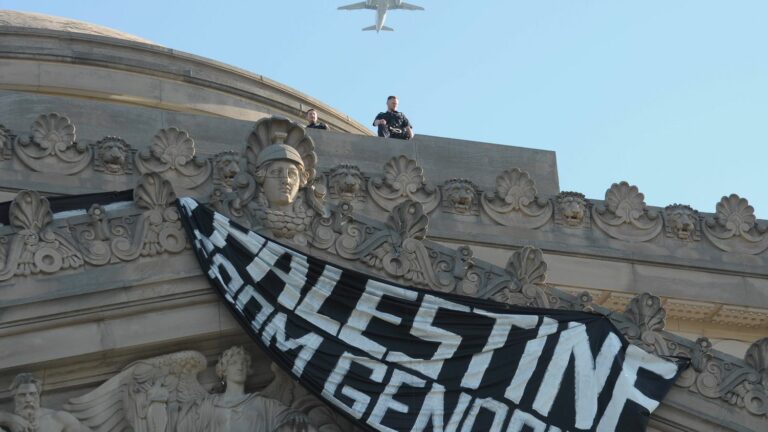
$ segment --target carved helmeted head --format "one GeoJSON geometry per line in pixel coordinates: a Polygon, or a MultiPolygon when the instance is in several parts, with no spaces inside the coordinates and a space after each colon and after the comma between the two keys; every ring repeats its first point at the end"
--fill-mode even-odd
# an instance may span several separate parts
{"type": "Polygon", "coordinates": [[[699,219],[698,214],[694,209],[687,205],[675,204],[665,207],[666,225],[667,237],[675,237],[682,240],[692,240],[696,239],[697,229],[699,219]]]}
{"type": "Polygon", "coordinates": [[[107,137],[97,143],[96,151],[98,160],[101,162],[105,171],[112,174],[116,174],[124,172],[128,155],[128,147],[124,140],[116,137],[107,137]]]}
{"type": "Polygon", "coordinates": [[[286,119],[275,117],[258,121],[248,139],[248,144],[246,148],[246,157],[248,164],[248,171],[260,186],[270,208],[286,207],[294,202],[299,190],[314,180],[317,157],[314,151],[314,144],[304,128],[286,119]]]}
{"type": "Polygon", "coordinates": [[[251,371],[252,360],[250,354],[241,346],[233,346],[222,353],[216,366],[216,373],[219,378],[226,382],[232,382],[240,384],[245,383],[247,377],[251,371]]]}
{"type": "Polygon", "coordinates": [[[301,188],[307,185],[307,174],[301,157],[295,149],[286,145],[278,144],[269,146],[259,154],[255,176],[255,180],[262,188],[270,207],[282,207],[292,204],[301,188]]]}
{"type": "Polygon", "coordinates": [[[467,213],[471,212],[476,202],[478,189],[476,185],[467,179],[450,179],[445,184],[443,191],[447,201],[447,205],[453,210],[458,213],[467,213]]]}
{"type": "Polygon", "coordinates": [[[361,171],[358,166],[347,164],[341,164],[331,169],[329,180],[331,188],[335,194],[347,199],[353,198],[358,195],[365,185],[365,179],[361,171]]]}
{"type": "Polygon", "coordinates": [[[42,385],[41,381],[29,373],[21,373],[15,377],[9,389],[14,399],[14,412],[28,421],[36,419],[36,414],[40,407],[40,397],[42,389],[42,385]]]}
{"type": "Polygon", "coordinates": [[[564,223],[569,226],[576,226],[581,225],[585,218],[587,206],[585,197],[583,194],[576,192],[562,192],[557,195],[556,200],[559,214],[561,215],[564,223]]]}

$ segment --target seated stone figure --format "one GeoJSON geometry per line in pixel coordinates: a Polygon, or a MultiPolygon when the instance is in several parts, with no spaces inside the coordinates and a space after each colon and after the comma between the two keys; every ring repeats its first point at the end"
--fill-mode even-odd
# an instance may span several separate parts
{"type": "Polygon", "coordinates": [[[250,355],[241,347],[237,346],[229,349],[222,354],[216,367],[216,373],[226,384],[224,393],[209,395],[182,408],[177,430],[187,432],[221,432],[252,431],[275,432],[311,431],[316,432],[315,428],[309,425],[309,420],[303,413],[293,410],[274,399],[264,397],[257,393],[246,393],[243,388],[251,365],[250,355]]]}
{"type": "Polygon", "coordinates": [[[11,432],[82,432],[91,430],[84,426],[73,416],[67,412],[44,408],[40,407],[40,397],[42,389],[41,382],[31,374],[23,373],[16,376],[10,387],[14,400],[14,413],[8,413],[0,412],[0,430],[7,430],[11,432]]]}

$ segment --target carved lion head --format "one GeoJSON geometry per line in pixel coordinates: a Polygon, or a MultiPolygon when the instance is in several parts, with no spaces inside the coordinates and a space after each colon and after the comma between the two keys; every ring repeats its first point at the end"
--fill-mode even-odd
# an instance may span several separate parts
{"type": "Polygon", "coordinates": [[[108,137],[99,142],[97,149],[97,157],[102,163],[105,171],[112,174],[116,174],[123,173],[125,170],[127,157],[128,157],[128,146],[123,139],[113,137],[108,137]]]}
{"type": "Polygon", "coordinates": [[[364,177],[359,167],[347,164],[340,164],[331,170],[330,177],[330,186],[335,193],[343,198],[357,196],[363,188],[365,183],[364,177]]]}
{"type": "Polygon", "coordinates": [[[229,187],[231,187],[234,178],[239,174],[240,170],[239,160],[240,158],[238,154],[234,152],[226,152],[221,154],[217,155],[214,164],[215,171],[218,178],[221,182],[229,187]]]}
{"type": "Polygon", "coordinates": [[[666,229],[668,237],[676,237],[681,240],[691,240],[695,239],[698,221],[698,213],[688,205],[676,204],[665,207],[666,225],[666,229]]]}
{"type": "Polygon", "coordinates": [[[576,192],[562,192],[557,195],[556,200],[559,212],[562,216],[564,223],[569,226],[577,226],[581,225],[585,217],[587,205],[585,197],[583,194],[576,192]]]}
{"type": "Polygon", "coordinates": [[[443,189],[447,202],[452,209],[458,213],[470,213],[476,201],[478,187],[473,183],[466,179],[452,179],[447,181],[443,189]]]}

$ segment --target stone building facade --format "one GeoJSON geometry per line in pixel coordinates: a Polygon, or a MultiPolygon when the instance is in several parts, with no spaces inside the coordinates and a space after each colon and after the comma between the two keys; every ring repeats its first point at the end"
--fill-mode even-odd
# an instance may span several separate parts
{"type": "Polygon", "coordinates": [[[652,431],[768,431],[768,221],[757,219],[747,200],[735,194],[723,198],[707,212],[676,203],[663,208],[650,207],[636,185],[614,182],[600,198],[560,190],[553,152],[426,136],[403,142],[372,137],[367,128],[325,104],[269,79],[98,26],[51,17],[0,10],[0,201],[12,202],[0,210],[0,282],[0,428],[24,391],[40,420],[36,430],[193,430],[180,408],[189,399],[214,398],[234,376],[230,364],[250,364],[240,400],[263,408],[252,409],[268,420],[278,416],[274,403],[304,413],[320,431],[349,431],[352,426],[272,366],[231,317],[200,272],[172,202],[178,196],[193,196],[245,225],[326,260],[403,284],[523,305],[596,311],[609,315],[630,341],[656,354],[689,356],[693,362],[652,418],[652,431]],[[288,195],[275,194],[264,173],[277,146],[301,167],[288,195]],[[85,212],[57,208],[56,197],[131,190],[85,212]],[[338,133],[303,129],[301,119],[308,106],[338,133]]]}

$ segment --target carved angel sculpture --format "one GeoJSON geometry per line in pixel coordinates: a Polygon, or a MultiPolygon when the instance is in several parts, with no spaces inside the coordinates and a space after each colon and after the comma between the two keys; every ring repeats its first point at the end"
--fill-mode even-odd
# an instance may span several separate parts
{"type": "Polygon", "coordinates": [[[96,389],[83,396],[71,399],[65,406],[74,416],[97,432],[120,432],[124,431],[143,432],[220,432],[254,430],[269,432],[316,431],[305,415],[259,393],[244,393],[245,379],[250,368],[250,357],[242,347],[233,347],[223,353],[216,368],[217,373],[227,385],[223,394],[209,394],[197,380],[197,375],[207,367],[205,356],[195,351],[183,351],[138,361],[131,364],[96,389]]]}

